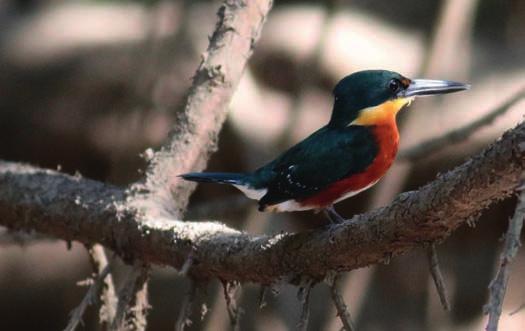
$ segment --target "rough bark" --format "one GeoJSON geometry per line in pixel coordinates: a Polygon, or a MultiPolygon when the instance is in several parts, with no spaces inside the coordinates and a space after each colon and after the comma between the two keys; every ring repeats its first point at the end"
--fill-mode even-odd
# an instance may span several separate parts
{"type": "Polygon", "coordinates": [[[139,211],[147,210],[150,215],[154,213],[160,216],[180,217],[187,204],[195,185],[187,182],[177,176],[185,172],[202,170],[205,166],[209,156],[216,148],[217,137],[226,116],[230,100],[239,82],[248,59],[251,55],[269,10],[272,4],[272,0],[228,0],[223,3],[218,12],[218,21],[206,52],[202,54],[202,60],[193,79],[184,110],[178,113],[169,138],[161,150],[155,153],[149,149],[144,155],[151,161],[144,182],[133,185],[127,205],[132,205],[139,211]]]}
{"type": "Polygon", "coordinates": [[[215,222],[184,222],[166,218],[145,216],[137,220],[136,215],[121,206],[125,195],[121,189],[90,180],[14,163],[0,162],[0,224],[13,229],[33,230],[67,240],[76,240],[86,243],[100,242],[127,260],[140,259],[147,263],[165,265],[181,268],[191,251],[192,263],[188,275],[200,278],[217,277],[225,281],[236,280],[269,283],[282,279],[292,281],[295,276],[300,274],[322,279],[329,271],[349,270],[384,261],[425,243],[442,240],[458,227],[468,221],[475,220],[480,213],[493,202],[509,196],[515,188],[525,167],[525,124],[522,123],[476,156],[416,191],[400,194],[389,206],[354,216],[351,221],[343,224],[295,234],[281,234],[273,236],[252,236],[215,222]]]}

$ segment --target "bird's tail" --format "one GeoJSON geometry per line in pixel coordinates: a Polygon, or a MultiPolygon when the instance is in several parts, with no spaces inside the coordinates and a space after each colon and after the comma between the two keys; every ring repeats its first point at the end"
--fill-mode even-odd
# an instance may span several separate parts
{"type": "Polygon", "coordinates": [[[183,179],[191,181],[207,183],[215,183],[237,185],[244,185],[245,181],[246,175],[241,173],[219,173],[209,172],[199,173],[195,172],[193,173],[188,173],[180,175],[183,179]]]}
{"type": "Polygon", "coordinates": [[[258,200],[267,193],[267,189],[264,187],[258,187],[254,185],[253,178],[250,174],[236,173],[219,173],[206,172],[202,173],[190,173],[179,175],[186,180],[207,183],[215,183],[232,185],[244,193],[248,198],[258,200]]]}

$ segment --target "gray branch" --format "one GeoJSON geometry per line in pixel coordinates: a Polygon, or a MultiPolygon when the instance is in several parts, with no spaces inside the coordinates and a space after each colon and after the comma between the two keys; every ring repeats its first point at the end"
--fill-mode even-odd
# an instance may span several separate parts
{"type": "Polygon", "coordinates": [[[339,283],[341,279],[341,274],[336,274],[333,278],[330,285],[330,291],[332,300],[336,308],[337,314],[341,321],[343,326],[343,330],[348,331],[354,331],[356,330],[346,304],[339,288],[339,283]]]}
{"type": "Polygon", "coordinates": [[[177,113],[177,117],[169,138],[162,148],[155,153],[149,149],[145,154],[150,162],[144,181],[133,186],[129,193],[128,205],[134,207],[140,212],[147,210],[150,215],[154,213],[160,216],[180,217],[187,204],[195,185],[177,177],[182,173],[202,170],[206,165],[209,155],[216,150],[217,138],[226,116],[230,100],[239,82],[248,59],[252,54],[255,43],[258,39],[264,22],[272,4],[272,0],[256,0],[250,1],[230,0],[224,2],[218,12],[218,21],[206,52],[202,54],[202,60],[193,79],[193,83],[188,96],[184,110],[177,113]]]}
{"type": "Polygon", "coordinates": [[[432,277],[442,305],[443,309],[450,312],[450,303],[448,297],[446,286],[445,282],[440,269],[437,250],[434,242],[427,247],[427,257],[429,265],[430,272],[432,277]]]}
{"type": "Polygon", "coordinates": [[[515,212],[509,223],[505,238],[504,250],[501,255],[500,260],[499,267],[495,277],[490,284],[489,289],[490,294],[489,301],[485,308],[486,312],[489,316],[489,320],[486,329],[488,331],[498,331],[498,324],[502,310],[503,302],[510,274],[510,266],[512,261],[516,255],[520,246],[520,237],[525,217],[525,182],[520,189],[521,193],[519,195],[515,212]]]}
{"type": "Polygon", "coordinates": [[[104,282],[104,278],[108,276],[109,272],[110,272],[109,265],[106,265],[102,271],[92,279],[90,281],[90,285],[88,290],[78,307],[75,308],[71,313],[71,317],[69,322],[64,331],[75,331],[79,324],[83,325],[82,318],[88,306],[94,304],[98,302],[98,296],[101,291],[104,282]]]}
{"type": "Polygon", "coordinates": [[[127,261],[138,259],[149,264],[168,265],[180,269],[191,255],[193,261],[187,275],[200,278],[217,277],[225,281],[249,281],[268,284],[284,277],[300,274],[321,279],[330,271],[349,270],[381,262],[427,243],[444,239],[459,226],[477,218],[480,213],[492,203],[508,196],[515,190],[525,166],[525,124],[520,124],[486,149],[460,166],[444,174],[418,190],[401,194],[388,206],[352,217],[352,221],[327,228],[293,234],[281,234],[273,236],[253,236],[230,228],[217,222],[188,222],[145,215],[140,217],[126,209],[124,191],[111,185],[16,163],[0,162],[0,225],[17,230],[32,230],[67,240],[75,240],[88,244],[98,242],[111,249],[127,261]]]}
{"type": "MultiPolygon", "coordinates": [[[[108,328],[106,327],[111,325],[115,317],[118,300],[115,293],[115,289],[112,274],[110,272],[104,279],[104,283],[101,292],[100,299],[101,303],[99,311],[99,317],[100,323],[103,327],[103,331],[108,328]]],[[[89,256],[95,274],[101,274],[103,270],[109,266],[109,263],[103,247],[99,244],[95,244],[88,248],[89,256]]]]}

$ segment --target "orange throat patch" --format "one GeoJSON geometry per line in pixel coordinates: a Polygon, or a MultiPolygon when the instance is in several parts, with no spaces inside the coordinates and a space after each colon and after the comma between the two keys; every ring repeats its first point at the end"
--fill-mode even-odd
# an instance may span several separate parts
{"type": "Polygon", "coordinates": [[[395,119],[398,112],[406,105],[410,105],[414,98],[410,97],[411,98],[401,98],[387,101],[377,106],[366,108],[361,110],[359,116],[349,125],[379,125],[389,123],[393,120],[395,126],[395,119]]]}

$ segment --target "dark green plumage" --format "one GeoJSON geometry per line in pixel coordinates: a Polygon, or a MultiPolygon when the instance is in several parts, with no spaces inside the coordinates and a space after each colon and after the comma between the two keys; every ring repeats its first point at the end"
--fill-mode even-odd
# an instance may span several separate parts
{"type": "Polygon", "coordinates": [[[272,205],[291,199],[303,199],[321,191],[329,185],[352,174],[363,171],[373,160],[377,153],[378,147],[369,127],[353,126],[342,128],[334,128],[325,126],[304,140],[287,151],[271,163],[256,170],[251,183],[254,188],[267,188],[268,192],[260,201],[260,206],[272,205]]]}
{"type": "Polygon", "coordinates": [[[340,127],[345,127],[359,116],[359,112],[363,109],[379,105],[390,99],[395,98],[396,94],[399,90],[392,86],[392,82],[400,82],[405,78],[398,73],[384,70],[367,70],[354,73],[342,79],[335,87],[333,91],[334,99],[334,105],[331,118],[327,126],[340,127]]]}
{"type": "Polygon", "coordinates": [[[303,199],[321,191],[329,185],[352,174],[362,172],[375,158],[378,148],[370,127],[352,126],[341,128],[336,128],[325,126],[314,133],[300,143],[291,148],[273,161],[258,169],[253,174],[225,173],[192,173],[181,175],[184,179],[202,182],[211,182],[241,185],[254,189],[267,189],[267,192],[259,202],[260,207],[276,204],[291,199],[303,199]]]}

